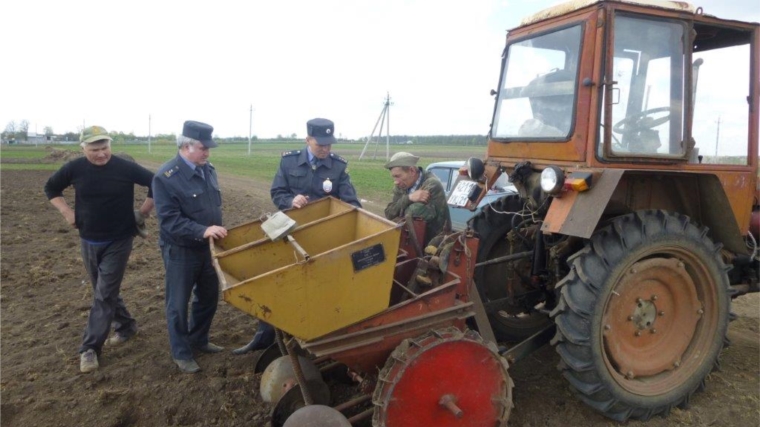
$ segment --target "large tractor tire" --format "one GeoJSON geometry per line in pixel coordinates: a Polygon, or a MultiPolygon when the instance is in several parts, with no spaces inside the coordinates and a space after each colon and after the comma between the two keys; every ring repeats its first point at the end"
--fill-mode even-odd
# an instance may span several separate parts
{"type": "MultiPolygon", "coordinates": [[[[472,219],[470,226],[479,235],[480,241],[477,260],[478,263],[510,254],[510,245],[506,238],[507,234],[512,228],[514,213],[523,211],[523,200],[517,195],[511,195],[500,199],[485,208],[472,219]]],[[[482,266],[475,269],[474,278],[479,292],[484,303],[529,291],[530,287],[528,277],[532,259],[523,259],[507,263],[501,263],[482,266]],[[522,277],[515,276],[516,272],[524,272],[522,277]]],[[[488,317],[497,340],[511,342],[520,341],[544,329],[551,321],[548,316],[537,311],[512,302],[503,309],[489,312],[488,317]]],[[[520,245],[514,252],[527,251],[527,247],[520,245]]],[[[516,218],[515,223],[520,222],[521,218],[516,218]]]]}
{"type": "Polygon", "coordinates": [[[727,268],[720,256],[720,248],[707,235],[707,229],[698,227],[683,215],[651,210],[626,215],[615,219],[606,227],[594,233],[586,247],[570,257],[571,271],[560,284],[561,298],[552,314],[558,331],[552,342],[562,359],[560,366],[564,376],[583,401],[609,418],[622,422],[630,418],[646,420],[655,415],[666,416],[674,406],[687,407],[693,392],[703,389],[706,378],[713,368],[719,367],[719,356],[725,343],[730,307],[727,268]]]}

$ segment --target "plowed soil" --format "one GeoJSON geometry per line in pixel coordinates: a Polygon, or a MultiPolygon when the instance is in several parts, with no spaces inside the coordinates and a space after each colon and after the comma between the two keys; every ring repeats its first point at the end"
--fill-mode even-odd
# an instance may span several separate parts
{"type": "MultiPolygon", "coordinates": [[[[0,177],[2,259],[0,298],[1,426],[266,426],[273,406],[261,403],[258,390],[259,376],[253,373],[254,355],[234,356],[230,352],[196,357],[204,371],[194,375],[180,374],[171,360],[164,316],[164,271],[157,243],[155,216],[147,220],[151,236],[136,240],[122,288],[122,297],[140,325],[139,335],[122,346],[104,348],[99,370],[85,375],[79,372],[77,352],[93,293],[80,257],[78,237],[46,199],[42,190],[50,172],[2,170],[0,177]]],[[[733,344],[722,353],[722,370],[711,374],[705,391],[694,396],[689,409],[675,409],[668,418],[658,418],[645,422],[628,422],[628,426],[760,426],[760,297],[756,294],[735,299],[733,309],[740,317],[730,325],[729,336],[733,344]]],[[[574,397],[556,368],[559,357],[549,346],[510,367],[515,384],[515,403],[510,426],[610,426],[614,423],[591,410],[574,397]]],[[[227,176],[221,171],[226,226],[233,226],[274,210],[268,195],[269,183],[227,176]]],[[[255,320],[221,301],[210,333],[213,342],[231,349],[248,342],[255,328],[255,320]]],[[[382,201],[367,205],[370,210],[381,212],[382,201]]],[[[67,200],[73,201],[73,193],[67,193],[67,200]]]]}

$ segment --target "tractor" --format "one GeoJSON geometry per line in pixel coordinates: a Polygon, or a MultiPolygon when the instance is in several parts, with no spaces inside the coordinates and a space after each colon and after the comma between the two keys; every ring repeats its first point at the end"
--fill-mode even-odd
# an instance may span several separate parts
{"type": "Polygon", "coordinates": [[[580,399],[603,415],[618,421],[664,415],[675,407],[687,405],[693,393],[703,388],[708,374],[719,366],[721,350],[726,346],[731,299],[759,290],[760,192],[758,188],[758,122],[760,103],[760,25],[719,19],[682,1],[574,1],[536,13],[508,33],[501,70],[485,160],[471,158],[448,202],[459,207],[472,206],[501,174],[506,174],[519,191],[490,204],[467,224],[480,240],[474,280],[498,342],[550,342],[561,357],[560,370],[580,399]]]}

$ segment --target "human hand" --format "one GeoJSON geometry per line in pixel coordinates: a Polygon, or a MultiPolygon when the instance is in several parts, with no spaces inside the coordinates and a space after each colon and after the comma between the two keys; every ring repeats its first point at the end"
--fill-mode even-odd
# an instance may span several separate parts
{"type": "Polygon", "coordinates": [[[148,234],[145,224],[145,216],[138,210],[134,210],[134,214],[138,235],[143,238],[147,238],[148,234]]]}
{"type": "Polygon", "coordinates": [[[409,200],[412,202],[427,203],[429,200],[430,195],[429,191],[420,189],[413,192],[409,195],[409,200]]]}
{"type": "Polygon", "coordinates": [[[308,196],[300,195],[300,194],[295,197],[294,198],[292,202],[292,207],[296,208],[300,208],[308,204],[308,196]]]}
{"type": "Polygon", "coordinates": [[[215,239],[221,239],[227,236],[227,232],[226,228],[219,226],[212,225],[207,228],[202,236],[205,238],[213,237],[215,239]]]}
{"type": "Polygon", "coordinates": [[[75,220],[75,215],[73,211],[69,210],[70,211],[64,212],[62,213],[67,223],[74,228],[77,228],[75,220]]]}

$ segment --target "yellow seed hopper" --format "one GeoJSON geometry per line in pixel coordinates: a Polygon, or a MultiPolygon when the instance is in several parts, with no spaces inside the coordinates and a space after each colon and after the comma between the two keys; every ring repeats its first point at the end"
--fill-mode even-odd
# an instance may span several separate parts
{"type": "Polygon", "coordinates": [[[329,333],[378,313],[388,308],[401,229],[393,222],[333,198],[329,197],[309,204],[300,209],[294,209],[284,212],[298,224],[290,233],[291,238],[272,242],[261,229],[262,220],[257,220],[229,229],[227,238],[210,243],[216,271],[221,279],[224,301],[302,340],[310,340],[329,333]]]}

